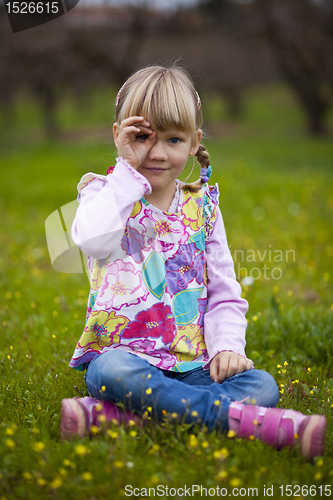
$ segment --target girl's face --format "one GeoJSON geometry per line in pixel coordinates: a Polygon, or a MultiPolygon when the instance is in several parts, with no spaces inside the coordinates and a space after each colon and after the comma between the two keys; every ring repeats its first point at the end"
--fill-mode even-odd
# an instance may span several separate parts
{"type": "MultiPolygon", "coordinates": [[[[195,155],[200,143],[202,136],[202,131],[198,129],[194,142],[193,137],[190,133],[173,129],[169,129],[165,131],[156,131],[156,141],[148,153],[145,159],[137,170],[151,183],[152,191],[156,193],[165,194],[174,192],[175,186],[175,180],[182,172],[186,165],[189,156],[195,155]]],[[[137,141],[144,141],[148,136],[138,134],[137,141]]]]}

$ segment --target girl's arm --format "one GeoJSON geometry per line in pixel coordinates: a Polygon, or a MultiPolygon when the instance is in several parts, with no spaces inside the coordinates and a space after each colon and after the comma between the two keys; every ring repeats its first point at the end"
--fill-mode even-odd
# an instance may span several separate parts
{"type": "Polygon", "coordinates": [[[105,258],[119,246],[127,220],[131,214],[134,205],[143,195],[151,193],[151,187],[147,179],[129,165],[123,158],[117,158],[117,163],[112,174],[103,176],[90,173],[83,176],[78,186],[79,196],[79,206],[72,227],[71,235],[74,242],[87,255],[100,259],[105,258]]]}
{"type": "Polygon", "coordinates": [[[205,369],[211,368],[215,375],[214,365],[217,360],[211,365],[213,358],[220,353],[226,352],[217,358],[218,360],[224,358],[229,362],[240,357],[245,358],[245,334],[247,323],[245,316],[248,309],[248,302],[241,297],[241,288],[236,279],[233,261],[229,250],[224,226],[221,213],[217,206],[216,217],[211,235],[206,245],[207,272],[208,278],[207,288],[208,298],[208,309],[205,315],[204,322],[205,340],[210,361],[206,364],[205,369]],[[232,354],[237,354],[236,358],[232,354]]]}

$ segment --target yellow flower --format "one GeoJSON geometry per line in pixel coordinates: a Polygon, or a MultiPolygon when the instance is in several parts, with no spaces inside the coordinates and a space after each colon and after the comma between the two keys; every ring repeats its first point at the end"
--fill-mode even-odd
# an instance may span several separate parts
{"type": "Polygon", "coordinates": [[[230,484],[233,488],[237,488],[241,484],[241,480],[238,478],[234,478],[230,480],[230,484]]]}
{"type": "Polygon", "coordinates": [[[43,451],[44,447],[45,449],[45,444],[43,442],[39,441],[40,442],[36,442],[32,444],[32,447],[34,451],[39,452],[43,451]]]}
{"type": "Polygon", "coordinates": [[[124,467],[124,463],[121,461],[114,461],[113,464],[116,468],[120,468],[124,467]]]}
{"type": "Polygon", "coordinates": [[[61,485],[62,487],[62,479],[60,477],[56,477],[50,484],[50,486],[52,489],[56,489],[60,487],[61,485]]]}
{"type": "Polygon", "coordinates": [[[196,411],[192,411],[191,415],[194,417],[197,417],[198,416],[198,412],[196,411]]]}
{"type": "Polygon", "coordinates": [[[64,465],[69,467],[74,468],[76,467],[76,465],[73,461],[72,463],[69,459],[64,459],[63,462],[64,465]]]}
{"type": "Polygon", "coordinates": [[[114,439],[118,437],[118,432],[114,431],[113,431],[109,429],[108,431],[107,429],[107,434],[112,438],[114,439]]]}
{"type": "Polygon", "coordinates": [[[176,419],[177,417],[178,419],[178,414],[175,412],[174,411],[171,415],[171,417],[176,419]]]}
{"type": "Polygon", "coordinates": [[[146,390],[146,394],[149,395],[152,393],[152,388],[151,387],[147,389],[146,390]]]}
{"type": "Polygon", "coordinates": [[[219,406],[221,403],[221,401],[219,400],[215,400],[214,403],[215,406],[219,406]]]}
{"type": "Polygon", "coordinates": [[[82,479],[86,481],[91,481],[93,479],[93,475],[88,471],[84,472],[82,475],[82,479]]]}
{"type": "Polygon", "coordinates": [[[258,316],[256,315],[255,314],[252,318],[252,321],[255,322],[258,320],[258,316]]]}
{"type": "Polygon", "coordinates": [[[6,443],[6,445],[10,448],[14,448],[15,446],[15,442],[10,438],[8,438],[5,443],[6,443]]]}
{"type": "Polygon", "coordinates": [[[102,423],[106,422],[107,419],[106,416],[103,414],[99,415],[98,416],[98,420],[101,424],[102,423]]]}
{"type": "Polygon", "coordinates": [[[12,436],[14,433],[14,428],[13,430],[10,426],[8,429],[7,427],[5,433],[10,436],[12,436]]]}
{"type": "Polygon", "coordinates": [[[44,478],[39,478],[38,477],[37,482],[40,486],[44,486],[48,483],[47,482],[44,478]]]}
{"type": "Polygon", "coordinates": [[[106,391],[106,387],[104,384],[101,388],[101,391],[104,392],[106,391]]]}
{"type": "Polygon", "coordinates": [[[278,363],[277,368],[281,368],[283,367],[279,364],[278,363]]]}
{"type": "Polygon", "coordinates": [[[323,475],[321,472],[319,472],[315,474],[314,477],[315,480],[320,481],[322,479],[323,475]]]}
{"type": "Polygon", "coordinates": [[[133,431],[130,432],[130,436],[132,437],[136,437],[137,436],[137,432],[133,430],[133,431]]]}
{"type": "Polygon", "coordinates": [[[311,368],[309,366],[307,369],[308,372],[311,372],[311,368]]]}
{"type": "Polygon", "coordinates": [[[319,467],[323,466],[324,462],[322,458],[320,458],[317,463],[317,466],[321,466],[319,467]]]}
{"type": "Polygon", "coordinates": [[[232,438],[236,436],[236,432],[233,430],[229,430],[227,434],[228,439],[229,438],[232,438]]]}
{"type": "Polygon", "coordinates": [[[22,475],[24,479],[29,480],[31,480],[33,478],[32,474],[27,471],[24,471],[22,475]]]}
{"type": "Polygon", "coordinates": [[[75,447],[75,451],[78,455],[83,456],[89,452],[89,451],[84,445],[80,444],[79,444],[75,447]]]}
{"type": "Polygon", "coordinates": [[[135,421],[131,419],[132,420],[129,420],[128,424],[130,425],[128,426],[132,426],[136,425],[135,421]]]}
{"type": "Polygon", "coordinates": [[[191,436],[190,434],[189,447],[191,448],[195,448],[197,446],[198,442],[198,440],[196,436],[192,434],[191,436]]]}
{"type": "Polygon", "coordinates": [[[205,448],[209,447],[209,443],[207,441],[203,441],[202,443],[202,447],[205,448]]]}
{"type": "Polygon", "coordinates": [[[92,434],[96,434],[99,433],[100,429],[97,426],[93,425],[90,427],[90,431],[92,434]]]}
{"type": "Polygon", "coordinates": [[[216,480],[221,480],[225,479],[228,475],[228,472],[225,470],[221,470],[216,476],[216,480]]]}
{"type": "Polygon", "coordinates": [[[165,417],[167,415],[167,411],[164,409],[163,408],[162,413],[165,417]]]}
{"type": "Polygon", "coordinates": [[[288,362],[286,360],[284,363],[284,366],[287,366],[288,364],[288,362]]]}

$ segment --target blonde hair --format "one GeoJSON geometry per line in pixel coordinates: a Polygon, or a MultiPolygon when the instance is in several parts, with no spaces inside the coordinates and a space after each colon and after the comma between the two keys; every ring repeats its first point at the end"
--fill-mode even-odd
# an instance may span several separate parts
{"type": "MultiPolygon", "coordinates": [[[[197,130],[201,129],[203,120],[200,99],[188,74],[183,68],[174,64],[170,67],[158,66],[148,66],[131,75],[119,91],[116,104],[115,119],[119,124],[125,119],[131,116],[144,116],[149,119],[152,128],[162,131],[173,128],[190,133],[194,142],[197,130]]],[[[196,156],[201,166],[205,168],[209,167],[209,156],[204,146],[200,144],[196,156]]],[[[183,184],[182,189],[196,191],[205,183],[201,178],[193,184],[183,184]]]]}

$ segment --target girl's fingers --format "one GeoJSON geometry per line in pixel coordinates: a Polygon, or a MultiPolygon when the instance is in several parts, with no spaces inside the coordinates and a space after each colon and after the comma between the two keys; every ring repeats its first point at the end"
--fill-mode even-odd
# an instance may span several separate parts
{"type": "Polygon", "coordinates": [[[127,129],[123,129],[123,133],[127,135],[127,136],[131,134],[132,133],[136,136],[137,134],[141,132],[140,128],[135,126],[129,126],[125,128],[127,129]]]}
{"type": "Polygon", "coordinates": [[[246,368],[247,370],[251,369],[254,365],[253,361],[251,359],[247,359],[246,368]]]}
{"type": "Polygon", "coordinates": [[[152,129],[151,129],[147,127],[141,126],[136,127],[138,128],[143,135],[150,135],[152,133],[152,129]]]}
{"type": "Polygon", "coordinates": [[[150,123],[143,117],[137,116],[132,116],[130,117],[125,119],[121,122],[120,126],[120,130],[122,130],[127,127],[136,126],[144,126],[149,127],[150,123]]]}

